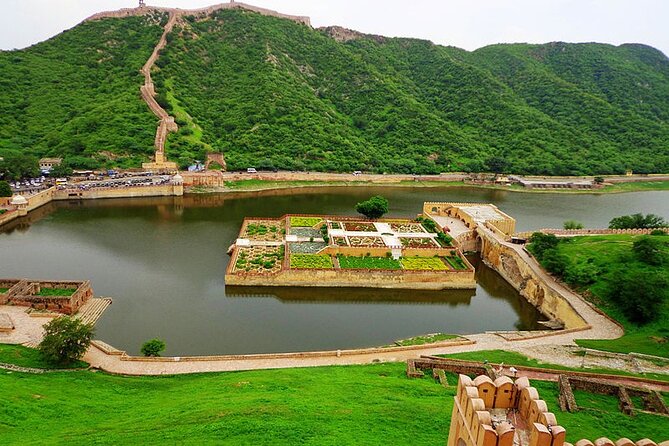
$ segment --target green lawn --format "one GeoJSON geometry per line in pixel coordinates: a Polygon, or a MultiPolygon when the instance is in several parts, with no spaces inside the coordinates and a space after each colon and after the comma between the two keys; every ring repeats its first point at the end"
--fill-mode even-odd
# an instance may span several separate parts
{"type": "MultiPolygon", "coordinates": [[[[641,326],[631,323],[619,308],[607,298],[610,277],[617,269],[624,265],[624,269],[643,272],[655,269],[669,279],[669,269],[666,265],[652,266],[641,262],[632,255],[632,244],[640,236],[622,235],[609,235],[605,236],[590,236],[574,237],[558,244],[558,252],[567,257],[569,266],[589,272],[585,279],[593,278],[593,283],[581,285],[572,281],[571,285],[578,290],[605,312],[624,326],[625,334],[622,338],[615,340],[583,340],[577,341],[580,346],[596,349],[625,353],[634,352],[669,357],[669,297],[665,297],[655,321],[641,326]]],[[[669,244],[669,237],[663,236],[653,236],[665,241],[669,244]]],[[[664,248],[669,256],[669,245],[664,248]]],[[[565,280],[569,283],[569,279],[565,275],[565,280]]]]}
{"type": "Polygon", "coordinates": [[[594,368],[572,368],[556,364],[546,363],[525,356],[519,353],[501,350],[485,350],[478,351],[441,355],[437,355],[445,358],[466,360],[482,362],[487,361],[494,364],[503,363],[507,365],[511,365],[542,368],[557,370],[565,370],[616,375],[629,376],[634,376],[665,381],[669,381],[669,375],[663,374],[654,374],[650,373],[644,374],[637,374],[628,372],[618,369],[594,368]]]}
{"type": "Polygon", "coordinates": [[[397,341],[389,347],[396,346],[403,346],[420,345],[455,339],[459,338],[459,335],[448,334],[440,333],[431,334],[423,335],[397,341]]]}
{"type": "Polygon", "coordinates": [[[438,271],[444,271],[449,269],[441,258],[437,257],[403,257],[400,259],[403,268],[407,270],[415,270],[438,271]]]}
{"type": "Polygon", "coordinates": [[[35,294],[38,296],[61,296],[65,297],[70,296],[77,290],[71,288],[67,289],[57,288],[41,288],[39,293],[35,294]]]}
{"type": "MultiPolygon", "coordinates": [[[[24,367],[41,368],[56,368],[44,361],[39,352],[35,349],[17,345],[0,344],[0,363],[5,363],[12,364],[24,367]]],[[[88,367],[88,363],[81,361],[77,361],[66,368],[84,368],[88,367]]]]}
{"type": "Polygon", "coordinates": [[[393,270],[397,270],[401,268],[400,262],[390,257],[362,257],[338,255],[338,258],[341,269],[374,269],[393,270]]]}
{"type": "Polygon", "coordinates": [[[0,287],[0,293],[5,293],[10,289],[8,288],[4,288],[0,287]]]}
{"type": "MultiPolygon", "coordinates": [[[[0,435],[3,445],[36,444],[153,444],[157,443],[291,445],[299,444],[314,445],[442,444],[446,442],[455,387],[455,377],[449,374],[450,387],[444,388],[431,378],[409,379],[405,377],[405,363],[392,363],[361,366],[327,367],[156,377],[122,377],[87,371],[38,375],[0,372],[0,435]]],[[[605,407],[606,411],[587,410],[574,414],[560,412],[557,403],[557,383],[533,381],[533,383],[567,431],[567,440],[573,442],[583,437],[594,439],[605,435],[611,438],[625,436],[635,439],[646,437],[659,441],[669,438],[669,425],[664,418],[642,414],[632,418],[619,413],[616,408],[605,407]]]]}

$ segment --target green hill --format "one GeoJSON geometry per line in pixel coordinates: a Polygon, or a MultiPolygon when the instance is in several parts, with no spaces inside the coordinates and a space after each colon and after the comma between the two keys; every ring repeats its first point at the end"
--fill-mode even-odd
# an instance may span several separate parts
{"type": "MultiPolygon", "coordinates": [[[[334,39],[340,29],[315,30],[294,22],[241,10],[222,10],[204,18],[184,17],[171,32],[154,74],[159,102],[176,117],[181,131],[168,137],[167,154],[183,166],[211,151],[224,153],[230,170],[249,166],[295,170],[427,173],[450,171],[498,171],[541,174],[594,174],[669,171],[669,59],[659,51],[643,45],[568,44],[564,43],[494,45],[470,52],[420,40],[366,36],[345,32],[351,39],[334,39]]],[[[137,165],[151,155],[156,120],[139,96],[140,69],[158,40],[166,17],[157,13],[152,16],[102,20],[85,23],[50,40],[24,50],[0,53],[0,156],[13,150],[40,156],[63,155],[75,165],[137,165]]]]}

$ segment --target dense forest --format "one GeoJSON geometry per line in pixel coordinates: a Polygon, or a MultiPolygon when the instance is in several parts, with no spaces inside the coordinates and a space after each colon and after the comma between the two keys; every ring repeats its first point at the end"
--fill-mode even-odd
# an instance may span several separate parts
{"type": "MultiPolygon", "coordinates": [[[[669,172],[669,58],[653,48],[635,44],[620,45],[551,43],[542,45],[516,44],[493,45],[471,52],[418,40],[346,33],[351,39],[335,39],[333,29],[315,30],[293,22],[241,10],[222,10],[206,18],[184,17],[173,30],[154,72],[159,102],[176,118],[181,130],[168,138],[167,155],[184,167],[210,151],[224,153],[229,169],[245,168],[332,171],[364,170],[374,172],[432,173],[451,171],[486,171],[534,174],[588,174],[669,172]]],[[[72,166],[133,166],[150,157],[156,120],[141,100],[139,70],[159,38],[164,15],[87,22],[48,41],[20,51],[0,52],[0,156],[14,150],[37,156],[64,155],[72,166]]]]}

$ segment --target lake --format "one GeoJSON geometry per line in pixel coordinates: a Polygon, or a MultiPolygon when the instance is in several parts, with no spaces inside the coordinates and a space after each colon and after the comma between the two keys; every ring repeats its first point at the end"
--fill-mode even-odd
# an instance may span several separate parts
{"type": "Polygon", "coordinates": [[[559,228],[566,219],[579,220],[588,227],[606,227],[611,217],[638,212],[654,213],[669,219],[669,191],[598,195],[536,194],[470,188],[332,187],[256,193],[189,195],[182,198],[130,199],[51,203],[7,226],[0,236],[0,277],[21,277],[39,279],[90,279],[97,296],[113,297],[114,302],[98,322],[96,337],[136,355],[143,342],[156,336],[166,341],[168,355],[231,354],[337,349],[386,345],[398,339],[434,332],[458,333],[537,328],[538,312],[493,271],[479,264],[476,290],[458,291],[364,290],[356,289],[226,288],[223,277],[230,257],[225,253],[237,236],[244,217],[280,216],[286,213],[354,215],[355,203],[379,193],[390,199],[390,216],[413,217],[422,210],[423,201],[492,202],[517,220],[517,231],[550,227],[559,228]]]}

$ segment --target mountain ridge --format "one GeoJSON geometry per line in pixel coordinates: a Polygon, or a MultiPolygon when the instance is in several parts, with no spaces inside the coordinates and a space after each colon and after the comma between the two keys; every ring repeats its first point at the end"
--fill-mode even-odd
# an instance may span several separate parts
{"type": "MultiPolygon", "coordinates": [[[[490,45],[471,52],[418,39],[374,36],[336,26],[312,29],[307,22],[251,12],[244,3],[234,7],[208,7],[195,14],[179,9],[180,19],[154,69],[158,103],[174,114],[181,129],[168,137],[166,151],[183,166],[211,151],[222,152],[233,170],[252,165],[264,168],[421,173],[455,170],[550,174],[590,174],[669,171],[669,60],[659,51],[644,44],[502,44],[490,45]]],[[[9,110],[9,117],[27,125],[19,126],[0,116],[0,152],[19,151],[74,159],[73,165],[135,165],[149,157],[152,147],[139,125],[155,118],[138,110],[140,80],[133,93],[130,86],[135,63],[119,66],[117,58],[149,46],[149,33],[155,37],[171,9],[148,9],[118,19],[96,15],[71,30],[26,50],[0,53],[0,73],[7,74],[0,104],[9,110]],[[67,56],[54,63],[32,58],[55,46],[65,55],[71,48],[96,48],[95,54],[109,54],[112,69],[123,71],[123,85],[72,85],[74,96],[95,93],[97,105],[107,107],[123,96],[128,116],[113,116],[109,121],[132,121],[131,127],[101,122],[83,103],[84,116],[64,117],[55,110],[49,132],[38,129],[30,106],[56,108],[58,104],[44,104],[17,78],[34,74],[40,91],[64,81],[44,74],[51,65],[71,64],[93,79],[109,60],[67,56]],[[127,48],[121,53],[100,36],[118,31],[127,48]],[[78,117],[88,123],[70,132],[78,117]]]]}

